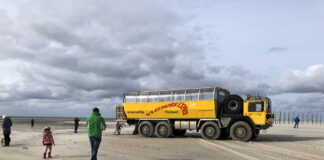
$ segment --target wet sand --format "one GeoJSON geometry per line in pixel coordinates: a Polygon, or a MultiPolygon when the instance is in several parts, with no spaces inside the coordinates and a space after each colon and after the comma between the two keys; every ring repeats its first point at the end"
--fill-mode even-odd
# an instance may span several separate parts
{"type": "MultiPolygon", "coordinates": [[[[301,125],[299,129],[294,129],[292,125],[276,125],[259,136],[255,141],[249,142],[243,142],[233,141],[229,139],[213,141],[202,139],[198,133],[192,131],[187,133],[184,137],[162,138],[152,137],[154,138],[145,138],[138,135],[131,135],[133,127],[124,127],[122,130],[122,135],[114,135],[115,122],[107,122],[108,128],[103,134],[102,143],[99,150],[98,159],[119,159],[140,160],[144,159],[157,160],[199,160],[204,159],[208,160],[221,159],[246,159],[250,160],[257,159],[316,159],[324,159],[324,125],[301,125]]],[[[0,160],[19,160],[17,159],[32,160],[43,159],[42,155],[44,148],[41,143],[42,138],[41,129],[47,124],[37,125],[32,129],[28,123],[14,123],[11,136],[12,142],[10,147],[0,147],[0,160]]],[[[52,123],[53,135],[57,145],[53,147],[53,159],[76,160],[86,160],[90,159],[90,146],[85,126],[81,125],[79,134],[73,133],[73,122],[66,120],[60,120],[60,123],[52,123]]]]}

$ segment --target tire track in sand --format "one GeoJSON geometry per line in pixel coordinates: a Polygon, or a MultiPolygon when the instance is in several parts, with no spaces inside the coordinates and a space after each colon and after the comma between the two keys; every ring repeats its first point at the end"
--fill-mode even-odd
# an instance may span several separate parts
{"type": "MultiPolygon", "coordinates": [[[[316,155],[303,152],[299,151],[297,151],[281,147],[277,147],[268,145],[262,144],[258,142],[254,142],[253,145],[255,145],[259,147],[263,148],[267,150],[272,150],[270,151],[278,152],[283,154],[287,154],[287,153],[291,155],[299,155],[303,157],[297,157],[300,158],[305,158],[313,160],[323,160],[324,158],[324,156],[316,155]]],[[[251,143],[250,145],[252,145],[251,143]]]]}
{"type": "Polygon", "coordinates": [[[218,141],[214,141],[202,140],[204,143],[217,147],[235,154],[246,159],[250,159],[250,157],[254,158],[255,159],[261,159],[259,158],[266,159],[280,160],[283,159],[299,159],[316,160],[320,160],[324,159],[324,156],[315,155],[307,153],[284,148],[280,147],[276,147],[253,142],[245,143],[247,142],[238,142],[234,141],[228,142],[218,141]],[[248,154],[248,153],[252,153],[253,154],[248,154]]]}
{"type": "Polygon", "coordinates": [[[246,155],[249,156],[247,159],[251,159],[249,158],[252,157],[255,159],[278,160],[287,159],[295,159],[297,158],[286,157],[281,156],[279,157],[272,154],[267,150],[261,150],[260,148],[256,147],[246,146],[247,143],[243,142],[237,142],[233,141],[227,142],[219,141],[211,141],[203,140],[209,142],[209,144],[215,146],[225,148],[227,149],[227,151],[235,152],[239,153],[237,155],[240,157],[246,157],[246,155]]]}
{"type": "Polygon", "coordinates": [[[201,139],[200,138],[200,143],[205,146],[213,150],[218,151],[223,150],[238,156],[239,157],[249,160],[259,160],[259,158],[257,158],[250,156],[250,155],[239,152],[236,151],[222,145],[218,145],[214,143],[207,140],[201,139]],[[217,149],[213,147],[217,147],[219,149],[217,149]]]}

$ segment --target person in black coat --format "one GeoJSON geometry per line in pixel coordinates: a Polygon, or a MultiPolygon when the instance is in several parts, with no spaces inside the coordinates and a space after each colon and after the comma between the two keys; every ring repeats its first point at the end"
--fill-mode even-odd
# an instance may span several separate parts
{"type": "Polygon", "coordinates": [[[2,125],[3,133],[5,141],[5,146],[9,146],[10,144],[10,142],[11,138],[10,140],[11,129],[12,123],[11,118],[6,116],[7,115],[3,115],[3,121],[2,125]]]}
{"type": "Polygon", "coordinates": [[[74,133],[77,133],[78,128],[80,119],[79,120],[76,116],[74,120],[74,125],[75,129],[74,127],[74,133]]]}
{"type": "Polygon", "coordinates": [[[31,122],[31,126],[33,129],[34,125],[34,119],[32,119],[31,122]]]}

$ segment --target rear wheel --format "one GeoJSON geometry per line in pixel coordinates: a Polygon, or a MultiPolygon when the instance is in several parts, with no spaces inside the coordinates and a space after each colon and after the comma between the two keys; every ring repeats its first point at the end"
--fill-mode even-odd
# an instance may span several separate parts
{"type": "Polygon", "coordinates": [[[142,121],[138,127],[138,130],[139,134],[145,137],[152,137],[154,134],[154,126],[151,122],[147,121],[143,121],[143,123],[142,121]]]}
{"type": "Polygon", "coordinates": [[[237,121],[239,122],[236,122],[231,126],[230,131],[230,135],[233,140],[245,141],[249,141],[252,138],[253,134],[251,127],[247,122],[241,121],[237,121]]]}
{"type": "Polygon", "coordinates": [[[203,138],[215,140],[215,139],[219,139],[221,135],[221,131],[219,127],[216,122],[205,122],[202,126],[200,132],[203,138]]]}
{"type": "Polygon", "coordinates": [[[186,132],[186,130],[184,129],[174,129],[173,131],[173,135],[176,136],[184,136],[186,132]]]}
{"type": "Polygon", "coordinates": [[[170,127],[169,123],[168,123],[164,121],[158,123],[157,124],[155,128],[156,133],[158,137],[166,138],[171,136],[172,132],[172,128],[170,127]]]}
{"type": "Polygon", "coordinates": [[[224,100],[225,104],[224,102],[224,112],[227,114],[237,114],[242,113],[243,109],[243,100],[240,96],[236,95],[231,95],[227,97],[224,100]]]}

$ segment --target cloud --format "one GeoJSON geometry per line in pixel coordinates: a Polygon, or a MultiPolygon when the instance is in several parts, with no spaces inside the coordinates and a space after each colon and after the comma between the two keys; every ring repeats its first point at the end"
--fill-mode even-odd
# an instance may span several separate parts
{"type": "Polygon", "coordinates": [[[283,52],[288,50],[288,48],[284,47],[272,47],[266,52],[283,52]]]}
{"type": "Polygon", "coordinates": [[[324,67],[323,63],[318,65],[313,65],[309,67],[305,70],[291,70],[284,72],[281,78],[278,82],[276,86],[273,90],[274,93],[324,93],[324,80],[323,82],[324,76],[324,67]]]}
{"type": "Polygon", "coordinates": [[[324,98],[324,94],[318,93],[300,93],[298,94],[285,94],[272,96],[272,105],[274,109],[274,112],[279,113],[279,111],[288,111],[291,113],[293,112],[298,113],[302,113],[307,114],[307,112],[313,111],[313,113],[315,113],[324,114],[323,110],[324,98]]]}
{"type": "Polygon", "coordinates": [[[221,66],[211,66],[205,62],[209,58],[205,53],[204,44],[200,43],[204,38],[197,27],[192,27],[180,15],[151,1],[108,1],[81,1],[66,1],[54,2],[34,1],[29,3],[23,2],[15,3],[16,12],[12,13],[7,9],[0,13],[0,48],[2,52],[0,56],[0,63],[5,65],[8,72],[0,72],[1,76],[7,78],[0,80],[0,111],[15,115],[68,116],[77,113],[86,117],[92,106],[101,106],[105,108],[103,112],[109,117],[114,115],[114,105],[122,102],[121,97],[124,92],[132,90],[194,88],[216,86],[230,89],[236,94],[256,93],[261,94],[270,87],[264,82],[265,76],[254,74],[240,66],[225,67],[221,66]]]}

